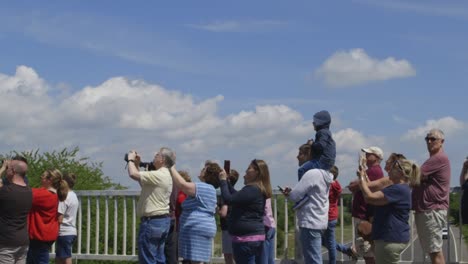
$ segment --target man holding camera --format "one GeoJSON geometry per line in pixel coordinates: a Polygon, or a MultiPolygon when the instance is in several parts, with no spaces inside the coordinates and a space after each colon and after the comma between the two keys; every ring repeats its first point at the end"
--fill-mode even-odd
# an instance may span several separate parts
{"type": "Polygon", "coordinates": [[[6,171],[6,178],[8,183],[0,187],[0,264],[9,263],[25,263],[29,244],[29,239],[27,221],[27,217],[32,205],[32,192],[25,182],[24,178],[27,170],[27,164],[22,160],[5,160],[1,168],[2,171],[6,171]]]}
{"type": "Polygon", "coordinates": [[[136,151],[130,151],[128,154],[128,170],[129,176],[140,184],[141,188],[141,192],[137,206],[137,212],[141,219],[138,239],[139,259],[139,263],[166,263],[164,252],[165,240],[169,231],[170,224],[169,207],[170,198],[172,190],[172,180],[169,168],[174,165],[175,159],[175,154],[171,149],[164,147],[159,150],[154,157],[153,164],[156,170],[150,171],[139,171],[140,156],[137,155],[136,151]]]}

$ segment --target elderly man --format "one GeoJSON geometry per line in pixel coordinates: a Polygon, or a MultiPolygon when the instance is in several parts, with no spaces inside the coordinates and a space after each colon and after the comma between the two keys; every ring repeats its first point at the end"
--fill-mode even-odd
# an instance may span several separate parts
{"type": "MultiPolygon", "coordinates": [[[[413,187],[412,196],[412,208],[415,212],[415,221],[419,239],[422,246],[423,250],[429,254],[432,263],[445,263],[442,247],[443,243],[442,230],[447,224],[447,211],[449,206],[450,178],[450,163],[448,158],[443,149],[444,137],[444,133],[438,129],[432,129],[427,134],[425,138],[426,143],[429,154],[429,158],[424,163],[421,167],[421,185],[413,187]]],[[[388,177],[386,177],[368,184],[372,191],[378,191],[392,184],[388,177]]]]}
{"type": "Polygon", "coordinates": [[[175,159],[175,154],[171,149],[163,147],[154,157],[153,163],[156,170],[152,171],[139,171],[139,166],[140,158],[135,151],[128,152],[128,170],[129,176],[140,184],[141,188],[141,192],[137,207],[137,212],[141,219],[138,239],[139,259],[139,263],[166,263],[164,251],[165,241],[168,234],[170,226],[169,206],[172,189],[172,180],[169,168],[174,165],[175,159]]]}
{"type": "Polygon", "coordinates": [[[27,220],[28,214],[32,206],[32,191],[26,184],[24,179],[27,169],[27,164],[21,160],[5,160],[2,166],[2,170],[6,171],[6,176],[8,183],[0,188],[0,264],[22,263],[26,263],[26,259],[29,243],[27,220]]]}
{"type": "Polygon", "coordinates": [[[449,160],[443,149],[444,137],[444,133],[438,129],[431,129],[425,138],[426,143],[429,154],[429,158],[425,161],[421,167],[421,184],[413,189],[412,196],[412,206],[415,211],[415,221],[420,242],[424,251],[429,253],[432,263],[445,263],[442,247],[443,243],[442,234],[442,230],[447,224],[447,212],[449,205],[450,181],[451,170],[449,160]]]}

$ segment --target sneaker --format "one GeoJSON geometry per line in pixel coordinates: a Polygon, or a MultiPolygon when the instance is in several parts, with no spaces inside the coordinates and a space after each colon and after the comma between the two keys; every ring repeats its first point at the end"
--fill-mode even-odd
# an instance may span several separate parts
{"type": "Polygon", "coordinates": [[[358,257],[357,251],[355,250],[354,246],[350,246],[344,253],[352,259],[352,260],[357,261],[358,257]]]}

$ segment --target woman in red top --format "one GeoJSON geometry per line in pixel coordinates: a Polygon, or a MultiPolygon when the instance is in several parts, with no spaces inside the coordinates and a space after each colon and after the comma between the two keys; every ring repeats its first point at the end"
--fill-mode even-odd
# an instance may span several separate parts
{"type": "MultiPolygon", "coordinates": [[[[187,197],[187,196],[183,191],[179,190],[177,196],[175,211],[176,221],[177,233],[179,230],[179,218],[182,212],[182,204],[185,200],[187,197]]],[[[178,171],[179,173],[186,182],[191,182],[191,178],[187,171],[178,171]]]]}
{"type": "Polygon", "coordinates": [[[27,258],[27,264],[43,264],[49,264],[49,251],[51,246],[57,238],[59,230],[58,213],[58,203],[66,199],[68,191],[68,185],[63,179],[61,172],[56,169],[54,170],[48,170],[43,173],[41,177],[41,188],[32,188],[33,198],[32,207],[28,216],[30,243],[27,258]]]}

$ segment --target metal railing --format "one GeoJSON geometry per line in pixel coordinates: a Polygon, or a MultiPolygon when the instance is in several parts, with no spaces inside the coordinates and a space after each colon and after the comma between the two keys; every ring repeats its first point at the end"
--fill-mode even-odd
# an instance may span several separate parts
{"type": "MultiPolygon", "coordinates": [[[[105,191],[76,191],[80,204],[78,212],[77,227],[78,232],[76,244],[73,254],[73,259],[89,260],[138,261],[137,248],[137,230],[139,222],[136,213],[136,205],[140,190],[107,190],[105,191]]],[[[289,230],[289,216],[288,201],[284,198],[284,208],[279,212],[284,214],[283,253],[281,257],[277,255],[278,230],[275,235],[275,257],[277,261],[288,257],[291,246],[288,239],[294,230],[289,230]]],[[[453,246],[457,248],[455,257],[450,261],[460,263],[468,263],[463,258],[463,253],[465,246],[461,234],[457,242],[453,233],[449,236],[453,241],[453,246]]],[[[412,263],[415,259],[415,248],[414,243],[410,243],[406,249],[410,251],[409,258],[401,258],[401,263],[412,263]]],[[[282,194],[275,190],[272,198],[273,216],[278,220],[278,197],[282,194]]],[[[344,232],[344,206],[340,206],[340,242],[345,243],[344,232]]],[[[225,263],[220,250],[213,250],[212,263],[225,263]]],[[[411,242],[416,240],[414,229],[414,217],[412,213],[410,218],[411,228],[411,242]]],[[[347,262],[348,258],[340,253],[337,257],[337,261],[342,263],[347,262]]],[[[297,252],[298,247],[295,246],[294,259],[301,261],[301,252],[297,252]]],[[[354,242],[354,233],[353,231],[348,243],[354,242]]],[[[342,196],[339,204],[343,204],[342,196]]],[[[55,255],[53,249],[51,257],[55,255]]],[[[221,245],[216,245],[219,249],[221,245]]]]}

